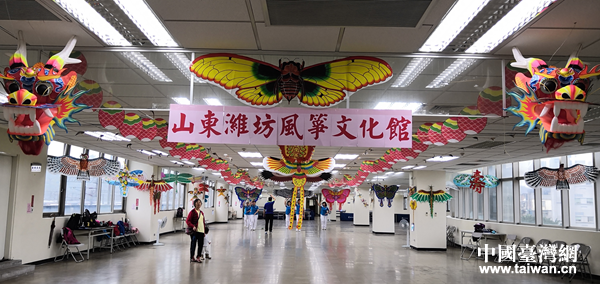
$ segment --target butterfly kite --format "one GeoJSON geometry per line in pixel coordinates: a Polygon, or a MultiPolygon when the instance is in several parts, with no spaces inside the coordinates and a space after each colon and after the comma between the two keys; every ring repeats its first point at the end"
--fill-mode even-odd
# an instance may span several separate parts
{"type": "Polygon", "coordinates": [[[346,189],[338,191],[331,190],[327,189],[322,189],[322,193],[325,198],[326,202],[328,203],[330,208],[331,208],[333,203],[337,201],[340,210],[342,209],[342,205],[345,203],[347,198],[350,194],[350,189],[346,189]]]}
{"type": "Polygon", "coordinates": [[[300,105],[308,107],[331,107],[341,102],[355,92],[364,87],[383,83],[392,78],[392,70],[388,63],[378,58],[361,56],[349,57],[305,67],[303,62],[288,61],[280,62],[278,66],[240,55],[224,53],[202,55],[195,59],[190,67],[190,71],[202,78],[220,86],[246,104],[256,107],[273,107],[281,103],[284,98],[289,102],[297,97],[300,105]]]}
{"type": "Polygon", "coordinates": [[[240,207],[243,207],[243,204],[247,201],[256,201],[259,199],[262,192],[262,189],[256,188],[251,188],[235,187],[235,191],[237,196],[240,201],[240,207]]]}
{"type": "Polygon", "coordinates": [[[373,184],[372,189],[375,193],[380,202],[380,207],[381,207],[385,206],[384,205],[383,201],[386,197],[388,201],[388,207],[392,207],[392,202],[394,198],[396,193],[399,189],[400,188],[396,185],[387,186],[387,185],[382,186],[378,184],[373,184]]]}
{"type": "Polygon", "coordinates": [[[451,195],[442,190],[433,191],[433,189],[430,185],[430,191],[419,190],[415,193],[410,196],[410,198],[419,202],[428,202],[430,206],[430,214],[432,219],[435,216],[433,211],[434,207],[434,202],[444,202],[449,201],[452,197],[451,195]]]}
{"type": "Polygon", "coordinates": [[[525,181],[527,185],[533,188],[540,186],[543,187],[551,187],[556,186],[556,190],[566,189],[566,190],[570,189],[569,184],[576,184],[586,182],[593,182],[597,179],[599,172],[597,168],[592,166],[587,166],[579,164],[567,168],[566,169],[562,163],[558,169],[552,169],[544,167],[537,170],[525,173],[525,181]]]}
{"type": "Polygon", "coordinates": [[[89,160],[87,154],[82,154],[79,159],[68,156],[62,156],[58,157],[52,156],[47,156],[48,170],[52,173],[60,174],[68,176],[77,176],[77,180],[89,180],[91,176],[100,176],[115,175],[119,172],[120,166],[119,162],[102,158],[97,158],[89,160]]]}
{"type": "MultiPolygon", "coordinates": [[[[291,208],[291,215],[295,215],[295,209],[297,198],[304,200],[304,185],[308,182],[316,182],[324,180],[328,180],[332,176],[329,172],[333,170],[335,163],[334,158],[326,158],[318,160],[312,160],[312,156],[315,146],[279,146],[282,155],[282,159],[271,157],[265,157],[263,161],[263,165],[266,170],[260,173],[263,178],[279,182],[292,181],[294,185],[291,208]]],[[[303,216],[304,212],[304,202],[300,202],[298,215],[303,216]]],[[[302,217],[297,222],[297,230],[301,229],[302,223],[302,217]]],[[[292,229],[294,220],[291,217],[288,229],[292,229]]]]}
{"type": "Polygon", "coordinates": [[[167,183],[163,180],[154,180],[154,175],[152,175],[150,180],[140,180],[140,185],[135,188],[141,191],[149,191],[150,195],[150,205],[153,205],[154,210],[154,214],[160,211],[160,201],[162,193],[172,189],[172,186],[167,183]]]}
{"type": "Polygon", "coordinates": [[[143,171],[139,170],[129,171],[127,167],[123,168],[125,169],[119,171],[119,173],[115,176],[105,181],[112,185],[117,185],[121,187],[123,197],[128,197],[128,187],[134,187],[139,186],[140,179],[144,179],[142,175],[143,171]]]}

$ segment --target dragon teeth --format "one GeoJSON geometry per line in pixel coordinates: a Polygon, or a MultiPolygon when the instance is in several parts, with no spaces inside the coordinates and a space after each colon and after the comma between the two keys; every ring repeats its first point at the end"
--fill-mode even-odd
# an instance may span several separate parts
{"type": "Polygon", "coordinates": [[[540,114],[540,117],[542,117],[546,115],[549,111],[550,110],[550,106],[548,105],[546,105],[540,114]]]}

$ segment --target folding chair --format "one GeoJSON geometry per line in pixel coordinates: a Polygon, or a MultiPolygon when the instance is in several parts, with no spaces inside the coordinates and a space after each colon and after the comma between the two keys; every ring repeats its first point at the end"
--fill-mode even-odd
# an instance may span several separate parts
{"type": "Polygon", "coordinates": [[[448,225],[446,234],[447,236],[447,242],[449,245],[456,246],[454,235],[456,231],[457,230],[455,226],[449,226],[448,225]]]}
{"type": "MultiPolygon", "coordinates": [[[[523,237],[519,242],[516,247],[516,255],[518,256],[525,253],[525,247],[530,244],[532,243],[532,239],[529,237],[523,237]]],[[[518,258],[517,263],[521,263],[520,258],[519,260],[518,258]]]]}
{"type": "Polygon", "coordinates": [[[68,244],[64,238],[64,229],[61,229],[61,240],[62,238],[61,246],[61,250],[65,248],[65,250],[60,259],[58,259],[58,255],[56,256],[55,256],[54,260],[55,262],[64,260],[66,256],[67,259],[69,255],[73,257],[74,261],[78,263],[84,261],[84,258],[79,249],[79,247],[83,246],[85,245],[80,243],[78,244],[68,244]],[[75,248],[79,254],[82,260],[78,260],[73,253],[72,248],[75,248]]]}
{"type": "MultiPolygon", "coordinates": [[[[536,256],[540,256],[541,254],[540,248],[543,246],[547,246],[551,244],[551,241],[547,239],[541,239],[536,243],[535,248],[535,250],[534,251],[536,256]]],[[[542,265],[543,263],[543,259],[542,261],[538,261],[537,265],[542,265]]]]}
{"type": "Polygon", "coordinates": [[[469,240],[468,244],[464,245],[462,249],[461,255],[461,259],[464,260],[470,260],[470,259],[475,251],[477,251],[480,247],[480,242],[483,235],[481,232],[474,232],[469,240]],[[471,249],[471,252],[468,258],[464,258],[464,253],[467,249],[471,249]]]}
{"type": "MultiPolygon", "coordinates": [[[[573,243],[572,246],[579,246],[577,253],[577,260],[574,262],[565,262],[564,265],[574,265],[581,274],[582,279],[585,279],[583,274],[589,274],[591,280],[593,281],[591,271],[590,265],[588,261],[588,257],[591,252],[591,247],[581,243],[573,243]]],[[[576,273],[570,275],[569,282],[574,278],[576,273]]],[[[566,274],[566,273],[561,276],[561,280],[566,274]]]]}
{"type": "MultiPolygon", "coordinates": [[[[517,235],[515,234],[508,234],[505,239],[503,243],[503,245],[508,246],[506,247],[515,245],[517,237],[517,235]]],[[[498,254],[493,262],[500,263],[500,252],[498,252],[498,254]]]]}
{"type": "Polygon", "coordinates": [[[551,243],[556,247],[557,251],[555,255],[554,254],[555,262],[551,264],[550,259],[541,260],[543,261],[541,263],[543,266],[544,262],[546,262],[548,266],[553,266],[560,267],[563,265],[561,261],[560,263],[558,260],[559,256],[558,254],[558,250],[567,245],[567,243],[563,241],[558,240],[551,243]]]}

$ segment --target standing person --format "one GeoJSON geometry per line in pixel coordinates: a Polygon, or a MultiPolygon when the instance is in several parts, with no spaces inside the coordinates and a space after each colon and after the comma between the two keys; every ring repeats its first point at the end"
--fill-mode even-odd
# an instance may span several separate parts
{"type": "Polygon", "coordinates": [[[247,229],[249,225],[249,216],[248,218],[249,212],[249,202],[247,199],[243,204],[243,213],[244,225],[247,229]]]}
{"type": "Polygon", "coordinates": [[[300,203],[300,199],[298,199],[296,203],[295,211],[296,225],[296,231],[299,232],[300,230],[299,228],[298,230],[299,218],[303,218],[300,216],[299,217],[300,203]]]}
{"type": "Polygon", "coordinates": [[[290,220],[291,206],[291,200],[288,200],[286,204],[286,209],[285,213],[286,217],[286,221],[285,226],[288,227],[289,225],[290,220]]]}
{"type": "Polygon", "coordinates": [[[256,205],[256,201],[252,201],[250,205],[250,216],[249,216],[251,221],[250,228],[253,231],[255,231],[257,225],[258,215],[258,211],[259,207],[256,205]]]}
{"type": "Polygon", "coordinates": [[[206,225],[204,215],[200,208],[203,202],[199,199],[195,199],[193,203],[194,207],[189,213],[187,218],[186,223],[188,227],[193,228],[193,233],[189,236],[191,237],[190,258],[190,262],[197,262],[201,263],[202,261],[200,258],[203,245],[204,241],[204,237],[206,225]],[[195,258],[194,255],[195,251],[197,246],[197,253],[195,258]]]}
{"type": "Polygon", "coordinates": [[[326,202],[322,202],[322,207],[320,208],[320,212],[321,226],[322,230],[326,230],[328,218],[327,217],[330,212],[329,207],[328,209],[327,204],[326,202]]]}
{"type": "Polygon", "coordinates": [[[210,257],[211,251],[211,235],[209,235],[209,229],[210,228],[206,227],[205,232],[204,242],[203,251],[201,256],[201,260],[204,260],[204,258],[209,259],[211,259],[211,255],[210,257]]]}
{"type": "Polygon", "coordinates": [[[270,232],[272,232],[273,222],[273,218],[274,210],[273,206],[274,206],[275,199],[272,195],[268,198],[268,202],[264,205],[264,209],[265,229],[265,233],[270,232]]]}

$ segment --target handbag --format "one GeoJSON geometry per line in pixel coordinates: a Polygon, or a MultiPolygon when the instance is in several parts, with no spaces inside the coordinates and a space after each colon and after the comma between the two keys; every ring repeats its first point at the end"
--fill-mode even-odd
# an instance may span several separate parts
{"type": "Polygon", "coordinates": [[[194,232],[193,228],[191,227],[186,227],[186,229],[185,233],[188,235],[192,235],[194,232]]]}

